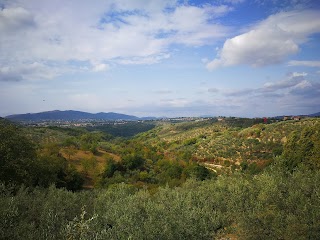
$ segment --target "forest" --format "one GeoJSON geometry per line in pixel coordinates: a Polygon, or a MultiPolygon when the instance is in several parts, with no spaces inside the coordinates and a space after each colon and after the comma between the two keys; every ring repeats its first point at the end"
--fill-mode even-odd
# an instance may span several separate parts
{"type": "Polygon", "coordinates": [[[296,239],[320,239],[320,118],[307,118],[300,120],[265,122],[260,119],[226,118],[221,121],[213,118],[199,121],[173,123],[156,121],[119,126],[79,127],[25,127],[0,119],[0,239],[296,239]]]}

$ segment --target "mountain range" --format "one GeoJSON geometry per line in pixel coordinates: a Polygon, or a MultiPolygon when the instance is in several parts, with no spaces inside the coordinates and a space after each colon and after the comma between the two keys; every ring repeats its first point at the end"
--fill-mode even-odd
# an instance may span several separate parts
{"type": "MultiPolygon", "coordinates": [[[[51,121],[49,120],[56,121],[60,120],[63,121],[74,121],[87,119],[90,120],[126,120],[130,121],[139,120],[149,120],[158,119],[155,117],[144,117],[140,118],[135,116],[111,112],[106,113],[104,112],[94,113],[96,114],[86,112],[70,110],[63,111],[57,110],[53,110],[55,111],[50,111],[35,113],[19,114],[11,115],[4,117],[13,121],[51,121]]],[[[320,117],[320,112],[312,114],[306,115],[302,115],[300,116],[313,117],[320,117]]],[[[282,119],[285,116],[278,116],[274,118],[282,119]]]]}
{"type": "Polygon", "coordinates": [[[135,116],[117,113],[111,112],[106,113],[104,112],[95,113],[95,114],[91,113],[71,110],[62,111],[56,110],[54,111],[50,111],[35,113],[19,114],[6,116],[5,118],[15,121],[38,121],[53,120],[57,121],[60,120],[64,121],[79,120],[85,119],[100,120],[137,120],[141,119],[135,116]]]}

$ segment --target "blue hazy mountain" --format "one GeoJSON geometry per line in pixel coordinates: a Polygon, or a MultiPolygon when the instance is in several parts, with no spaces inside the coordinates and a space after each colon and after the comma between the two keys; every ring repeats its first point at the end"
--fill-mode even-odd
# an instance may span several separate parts
{"type": "Polygon", "coordinates": [[[70,110],[62,111],[57,110],[53,111],[49,111],[36,113],[18,114],[6,116],[5,118],[15,121],[36,121],[55,120],[59,120],[66,121],[86,119],[99,120],[139,120],[139,118],[135,116],[117,113],[111,112],[106,113],[102,112],[93,114],[94,113],[92,113],[70,110]]]}

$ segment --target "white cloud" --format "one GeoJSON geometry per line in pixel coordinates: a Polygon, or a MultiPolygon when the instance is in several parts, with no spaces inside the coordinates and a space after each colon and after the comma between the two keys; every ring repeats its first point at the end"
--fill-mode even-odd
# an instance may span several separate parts
{"type": "Polygon", "coordinates": [[[158,63],[165,59],[166,59],[170,58],[170,54],[166,53],[162,54],[157,54],[145,57],[133,57],[125,59],[121,59],[115,60],[115,62],[120,64],[127,65],[135,65],[144,64],[146,65],[158,63]]]}
{"type": "Polygon", "coordinates": [[[35,62],[41,62],[49,68],[52,66],[47,62],[55,62],[59,65],[64,65],[70,61],[90,62],[95,61],[105,65],[88,66],[88,71],[96,71],[107,70],[109,66],[103,62],[119,64],[153,64],[170,57],[170,46],[178,44],[192,46],[199,46],[210,43],[226,35],[229,30],[215,19],[229,12],[232,8],[224,5],[214,6],[210,5],[198,6],[181,5],[175,1],[166,0],[142,1],[126,1],[122,0],[102,1],[94,0],[89,2],[83,1],[40,1],[32,0],[28,1],[14,0],[5,2],[4,8],[0,10],[0,28],[1,32],[0,39],[0,67],[8,66],[12,68],[16,65],[29,65],[35,62]]]}
{"type": "Polygon", "coordinates": [[[293,72],[292,75],[293,77],[297,77],[301,76],[304,77],[308,75],[308,73],[304,72],[293,72]]]}
{"type": "Polygon", "coordinates": [[[320,67],[320,61],[301,61],[291,60],[293,61],[289,61],[288,66],[299,66],[314,67],[320,67]]]}
{"type": "Polygon", "coordinates": [[[15,8],[3,9],[0,13],[0,31],[11,32],[16,31],[20,31],[26,28],[35,26],[35,23],[32,14],[25,9],[20,7],[15,8]]]}
{"type": "Polygon", "coordinates": [[[302,86],[307,83],[306,82],[305,78],[308,74],[303,72],[302,73],[294,72],[295,73],[291,73],[284,78],[278,81],[269,82],[265,83],[262,87],[256,88],[249,88],[237,90],[226,91],[225,94],[226,96],[237,97],[249,96],[264,97],[282,97],[293,89],[298,88],[302,86]]]}
{"type": "Polygon", "coordinates": [[[307,73],[303,72],[299,73],[300,72],[294,72],[289,74],[284,78],[278,81],[269,82],[265,83],[262,87],[256,88],[249,88],[237,90],[230,90],[224,91],[224,96],[235,97],[253,96],[260,97],[282,97],[290,92],[295,89],[302,89],[307,86],[309,87],[315,84],[306,80],[307,73]]]}
{"type": "Polygon", "coordinates": [[[65,69],[67,68],[54,66],[49,66],[43,63],[35,62],[32,63],[23,63],[25,64],[18,63],[14,65],[8,66],[8,65],[0,67],[0,81],[9,81],[32,80],[38,80],[51,79],[57,76],[62,72],[68,71],[65,69]]]}
{"type": "Polygon", "coordinates": [[[294,87],[304,80],[303,76],[293,76],[277,82],[269,82],[263,85],[263,88],[261,88],[260,87],[259,92],[274,92],[280,90],[288,89],[289,88],[294,87]]]}
{"type": "Polygon", "coordinates": [[[303,11],[298,11],[282,12],[269,17],[255,26],[249,31],[230,39],[226,40],[222,48],[219,52],[216,58],[207,64],[206,67],[210,70],[226,66],[241,65],[243,64],[257,67],[275,64],[285,61],[288,56],[295,54],[299,51],[299,45],[307,41],[309,36],[320,31],[320,24],[319,11],[305,10],[303,11]]]}
{"type": "Polygon", "coordinates": [[[309,81],[305,80],[303,80],[303,81],[299,83],[295,86],[293,87],[296,88],[301,89],[305,89],[309,87],[312,87],[312,85],[309,81]]]}
{"type": "Polygon", "coordinates": [[[93,71],[95,72],[99,72],[106,71],[110,69],[110,66],[108,64],[100,63],[96,63],[98,64],[94,64],[93,67],[93,71]]]}
{"type": "Polygon", "coordinates": [[[290,114],[310,114],[319,111],[320,91],[320,84],[316,82],[307,80],[305,73],[293,73],[280,80],[267,83],[260,87],[256,88],[248,88],[237,90],[228,90],[220,91],[222,93],[222,101],[232,102],[239,107],[235,110],[241,113],[245,112],[253,117],[256,116],[266,116],[264,115],[272,116],[290,114]]]}

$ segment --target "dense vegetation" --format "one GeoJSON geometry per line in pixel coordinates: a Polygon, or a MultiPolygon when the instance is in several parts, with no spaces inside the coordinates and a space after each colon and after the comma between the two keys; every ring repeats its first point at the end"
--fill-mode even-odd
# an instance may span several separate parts
{"type": "Polygon", "coordinates": [[[151,122],[146,122],[148,123],[133,121],[131,122],[116,122],[108,124],[106,124],[98,126],[93,126],[87,127],[87,130],[92,131],[99,131],[103,132],[107,134],[110,134],[115,137],[131,137],[139,133],[147,131],[153,129],[155,126],[155,124],[151,122]]]}
{"type": "Polygon", "coordinates": [[[0,121],[0,162],[1,166],[0,203],[0,239],[229,239],[320,239],[320,119],[309,119],[268,124],[257,123],[252,120],[231,119],[223,122],[217,122],[213,120],[172,124],[164,123],[148,131],[129,139],[118,138],[99,131],[88,131],[84,129],[36,128],[22,128],[5,121],[0,121]],[[80,191],[83,182],[96,188],[88,191],[80,191]]]}

